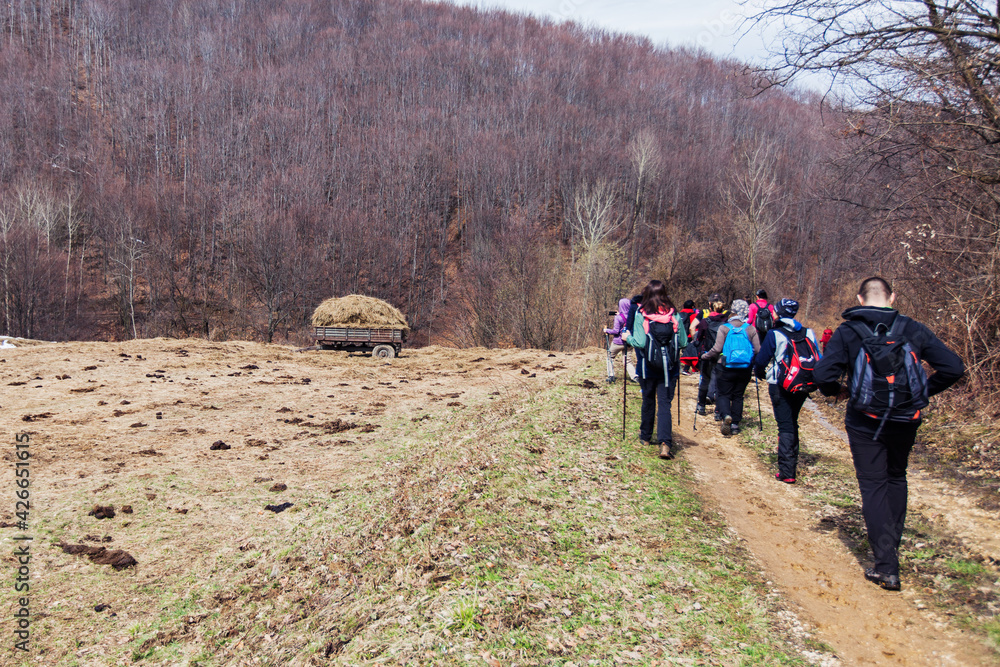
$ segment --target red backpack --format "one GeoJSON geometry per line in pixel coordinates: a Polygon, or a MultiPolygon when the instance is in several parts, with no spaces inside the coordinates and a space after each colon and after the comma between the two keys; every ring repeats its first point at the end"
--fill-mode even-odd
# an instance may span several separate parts
{"type": "Polygon", "coordinates": [[[787,344],[782,359],[778,360],[778,384],[787,391],[793,393],[812,392],[818,388],[813,375],[815,367],[820,358],[820,354],[812,340],[806,334],[806,329],[792,333],[781,332],[787,339],[787,344]]]}

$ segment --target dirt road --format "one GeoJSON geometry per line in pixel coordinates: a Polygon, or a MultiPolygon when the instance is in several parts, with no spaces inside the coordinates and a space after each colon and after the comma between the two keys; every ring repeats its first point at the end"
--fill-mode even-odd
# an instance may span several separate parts
{"type": "MultiPolygon", "coordinates": [[[[832,646],[846,665],[996,665],[997,656],[978,640],[936,620],[931,612],[916,608],[913,591],[896,594],[885,592],[866,581],[857,560],[834,535],[820,528],[818,516],[808,510],[801,488],[778,482],[752,451],[733,438],[724,438],[710,417],[695,433],[686,419],[679,432],[687,438],[682,454],[693,466],[702,492],[711,500],[752,551],[778,589],[802,610],[802,617],[814,625],[818,638],[832,646]]],[[[849,460],[850,454],[835,427],[821,424],[818,416],[804,409],[800,426],[812,449],[849,460]]],[[[915,505],[942,505],[937,486],[926,473],[915,470],[912,496],[915,505]]],[[[964,533],[984,535],[983,527],[975,525],[975,519],[966,514],[964,533]]],[[[694,400],[684,401],[683,410],[689,416],[694,409],[694,400]]],[[[992,544],[998,532],[991,532],[984,542],[992,544]]]]}

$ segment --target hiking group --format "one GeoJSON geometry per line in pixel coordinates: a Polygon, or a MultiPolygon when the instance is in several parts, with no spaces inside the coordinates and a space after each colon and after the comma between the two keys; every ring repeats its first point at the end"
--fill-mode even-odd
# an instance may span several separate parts
{"type": "Polygon", "coordinates": [[[800,447],[798,418],[808,396],[815,391],[847,401],[845,427],[862,499],[862,511],[875,562],[864,577],[888,590],[900,590],[898,551],[906,514],[908,458],[930,397],[950,387],[964,375],[964,363],[925,326],[894,310],[895,295],[888,281],[876,276],[862,282],[857,295],[859,305],[843,311],[843,322],[834,330],[826,329],[820,339],[797,319],[799,302],[785,297],[771,305],[765,290],[758,290],[752,303],[738,298],[728,305],[719,293],[708,298],[708,309],[698,310],[692,300],[677,310],[663,282],[654,279],[633,299],[621,299],[613,328],[604,330],[608,338],[608,380],[614,381],[612,358],[621,351],[626,361],[626,375],[640,385],[642,398],[639,437],[643,445],[658,445],[660,458],[672,459],[676,452],[673,442],[671,408],[682,375],[699,374],[693,429],[711,403],[723,436],[739,435],[743,419],[745,394],[750,381],[765,380],[778,430],[776,479],[789,485],[796,482],[800,447]],[[921,363],[925,362],[935,371],[929,378],[921,363]],[[634,367],[629,358],[630,347],[637,357],[634,367]]]}

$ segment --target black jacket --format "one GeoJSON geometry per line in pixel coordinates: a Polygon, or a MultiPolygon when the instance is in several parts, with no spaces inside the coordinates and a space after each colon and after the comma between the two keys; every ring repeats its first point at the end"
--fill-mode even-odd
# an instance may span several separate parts
{"type": "MultiPolygon", "coordinates": [[[[927,327],[909,318],[901,334],[906,336],[920,359],[927,362],[935,371],[928,380],[928,393],[932,396],[950,387],[964,375],[964,365],[960,357],[949,349],[927,327]]],[[[845,322],[837,328],[827,346],[824,354],[814,370],[814,378],[821,392],[827,396],[836,396],[840,390],[840,379],[844,373],[852,373],[855,358],[861,346],[861,337],[845,322]]],[[[899,314],[895,309],[857,306],[844,311],[843,316],[846,321],[863,321],[873,328],[880,323],[890,327],[899,314]]]]}

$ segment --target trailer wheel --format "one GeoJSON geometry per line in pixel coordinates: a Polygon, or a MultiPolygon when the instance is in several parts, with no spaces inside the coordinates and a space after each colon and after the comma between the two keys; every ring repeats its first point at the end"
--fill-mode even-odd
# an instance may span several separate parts
{"type": "Polygon", "coordinates": [[[373,358],[390,359],[394,358],[396,356],[396,352],[392,345],[378,345],[373,349],[372,354],[373,358]]]}

